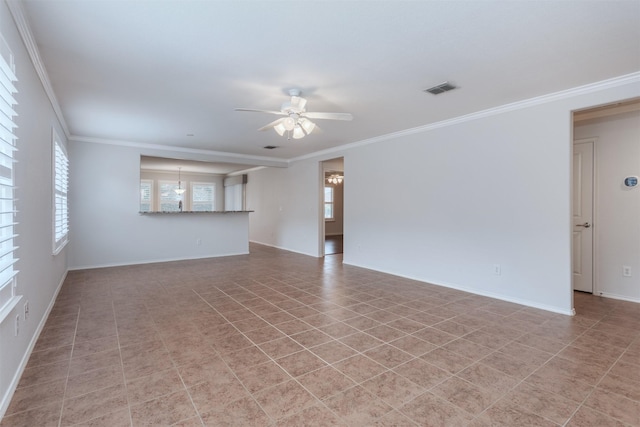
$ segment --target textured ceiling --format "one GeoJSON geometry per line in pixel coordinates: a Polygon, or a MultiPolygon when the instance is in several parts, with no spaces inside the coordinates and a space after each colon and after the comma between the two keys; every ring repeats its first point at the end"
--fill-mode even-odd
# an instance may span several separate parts
{"type": "Polygon", "coordinates": [[[69,130],[73,137],[135,142],[288,159],[347,144],[639,71],[640,67],[640,1],[184,1],[23,0],[22,5],[69,130]],[[310,111],[350,112],[355,116],[352,122],[316,120],[323,131],[300,140],[288,140],[272,131],[256,132],[261,127],[278,117],[265,114],[233,111],[237,107],[277,110],[286,100],[288,88],[300,88],[310,111]],[[448,80],[460,88],[438,96],[423,93],[424,89],[448,80]],[[273,150],[264,150],[267,145],[279,146],[273,150]]]}

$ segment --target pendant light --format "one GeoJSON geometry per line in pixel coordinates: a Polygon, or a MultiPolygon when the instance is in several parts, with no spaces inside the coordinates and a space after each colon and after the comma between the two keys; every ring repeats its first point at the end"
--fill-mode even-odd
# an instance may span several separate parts
{"type": "Polygon", "coordinates": [[[178,188],[174,189],[174,190],[177,195],[181,195],[187,190],[181,188],[181,167],[179,167],[178,170],[179,170],[178,183],[178,188]]]}

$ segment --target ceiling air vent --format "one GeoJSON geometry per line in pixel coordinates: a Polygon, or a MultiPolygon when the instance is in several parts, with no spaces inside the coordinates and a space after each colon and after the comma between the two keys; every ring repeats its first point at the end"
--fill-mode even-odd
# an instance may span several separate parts
{"type": "Polygon", "coordinates": [[[433,94],[433,95],[437,95],[451,90],[456,89],[456,86],[448,82],[443,83],[435,86],[425,90],[423,91],[433,94]]]}
{"type": "Polygon", "coordinates": [[[265,149],[271,150],[277,148],[278,148],[278,146],[269,145],[267,146],[262,147],[265,149]]]}

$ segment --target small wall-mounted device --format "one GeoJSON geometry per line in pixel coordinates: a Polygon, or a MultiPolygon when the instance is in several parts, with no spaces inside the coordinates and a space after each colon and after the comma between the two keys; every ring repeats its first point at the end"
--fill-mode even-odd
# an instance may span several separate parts
{"type": "Polygon", "coordinates": [[[638,184],[638,176],[627,176],[629,177],[625,177],[624,182],[625,187],[632,188],[637,186],[638,184]]]}

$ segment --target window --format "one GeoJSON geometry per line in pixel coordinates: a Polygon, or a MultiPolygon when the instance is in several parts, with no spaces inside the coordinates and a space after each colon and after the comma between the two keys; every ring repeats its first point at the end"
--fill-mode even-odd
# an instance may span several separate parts
{"type": "Polygon", "coordinates": [[[181,210],[180,206],[183,198],[184,194],[178,195],[175,190],[179,188],[177,182],[169,181],[159,181],[159,210],[163,212],[177,212],[181,210]]]}
{"type": "Polygon", "coordinates": [[[13,95],[18,92],[13,83],[18,80],[15,75],[15,69],[12,53],[4,40],[0,35],[0,322],[13,309],[20,299],[16,294],[15,287],[17,271],[14,266],[17,260],[14,253],[16,249],[14,245],[16,220],[15,215],[14,168],[13,169],[16,137],[13,130],[17,127],[13,120],[17,114],[13,108],[17,103],[13,95]]]}
{"type": "Polygon", "coordinates": [[[153,205],[153,180],[140,180],[140,212],[151,212],[153,205]]]}
{"type": "Polygon", "coordinates": [[[190,209],[193,211],[215,211],[215,184],[211,183],[202,183],[194,182],[191,186],[191,205],[190,209]]]}
{"type": "Polygon", "coordinates": [[[247,175],[236,175],[224,179],[224,211],[243,211],[246,205],[245,198],[245,187],[248,181],[247,175]]]}
{"type": "Polygon", "coordinates": [[[54,241],[54,254],[59,253],[61,249],[65,246],[68,240],[68,233],[69,229],[68,220],[68,170],[69,164],[67,155],[65,150],[61,143],[57,133],[53,130],[53,167],[54,175],[53,179],[54,185],[54,213],[53,217],[54,241]]]}
{"type": "Polygon", "coordinates": [[[235,184],[233,185],[225,186],[225,195],[224,199],[225,207],[225,211],[239,211],[243,210],[243,196],[243,184],[235,184]]]}
{"type": "Polygon", "coordinates": [[[324,216],[325,220],[334,220],[334,188],[330,186],[324,186],[324,216]]]}

